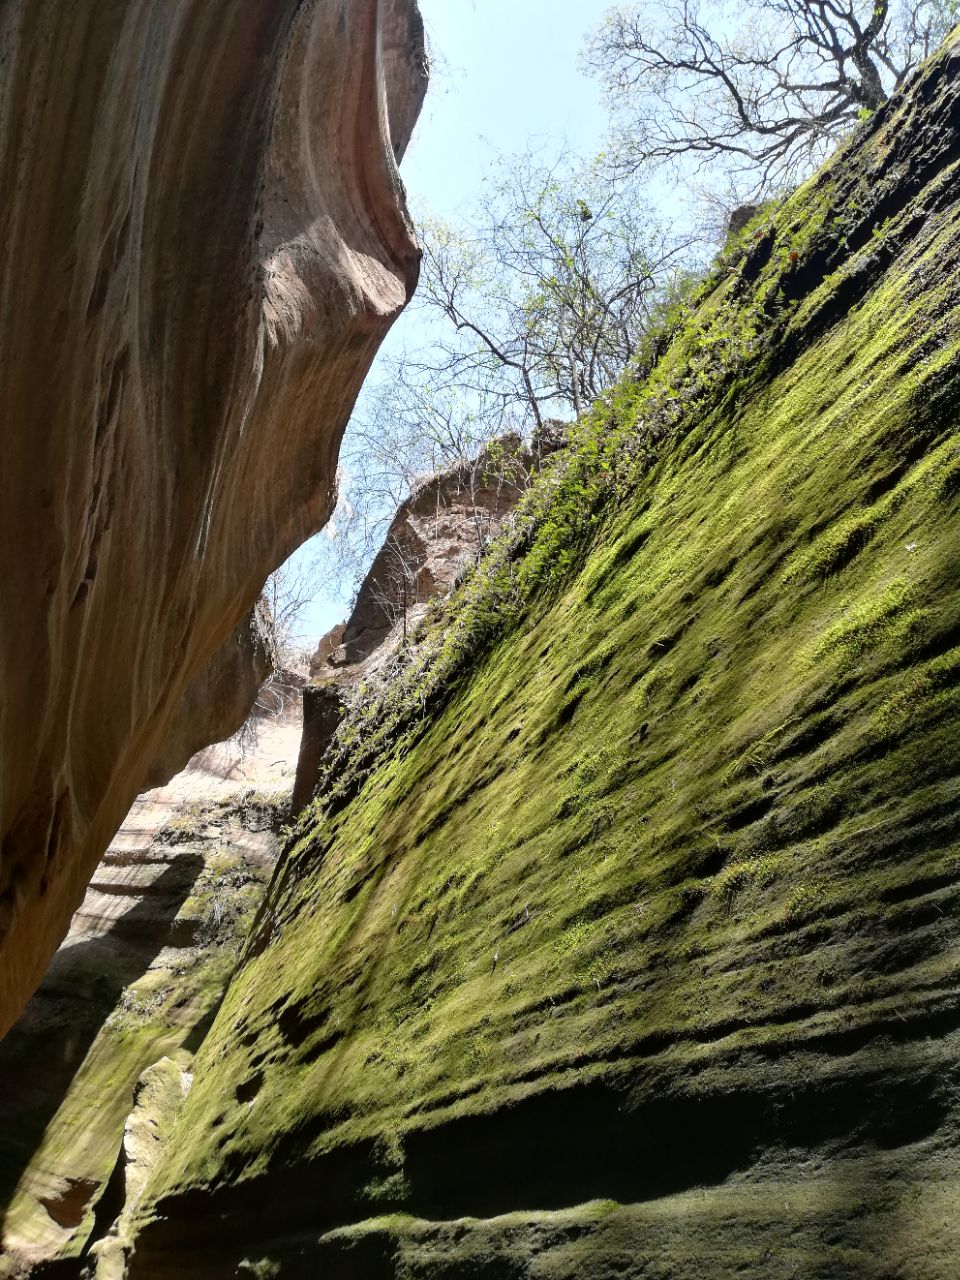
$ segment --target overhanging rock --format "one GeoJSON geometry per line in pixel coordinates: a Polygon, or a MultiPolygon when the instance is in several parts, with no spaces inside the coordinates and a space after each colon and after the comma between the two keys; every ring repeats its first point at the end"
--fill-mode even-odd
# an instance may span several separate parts
{"type": "Polygon", "coordinates": [[[427,84],[422,25],[414,0],[126,0],[10,0],[0,11],[0,389],[5,422],[0,514],[0,1033],[10,1025],[62,936],[95,865],[164,744],[181,698],[248,614],[268,573],[330,516],[340,435],[376,348],[415,286],[419,257],[397,171],[427,84]]]}

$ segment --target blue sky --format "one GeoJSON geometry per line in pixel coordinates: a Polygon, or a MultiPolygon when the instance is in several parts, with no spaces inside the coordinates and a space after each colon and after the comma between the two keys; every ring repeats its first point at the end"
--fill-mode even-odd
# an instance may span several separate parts
{"type": "MultiPolygon", "coordinates": [[[[598,25],[611,0],[419,0],[436,62],[430,91],[402,170],[412,206],[452,218],[479,193],[483,176],[496,154],[520,151],[532,140],[556,149],[568,142],[570,149],[590,156],[601,148],[607,121],[598,84],[579,70],[578,62],[585,35],[598,25]]],[[[311,643],[347,614],[350,600],[322,589],[305,615],[301,627],[304,643],[311,643]]],[[[406,316],[400,318],[389,341],[403,342],[406,316]]],[[[311,557],[309,544],[297,556],[311,557]]]]}
{"type": "Polygon", "coordinates": [[[606,122],[598,84],[579,72],[578,60],[585,34],[599,24],[610,0],[421,0],[421,8],[438,64],[418,130],[404,164],[404,177],[415,205],[423,198],[438,214],[451,215],[477,192],[480,176],[495,153],[521,150],[531,137],[559,143],[566,138],[575,150],[588,153],[600,149],[606,122]]]}

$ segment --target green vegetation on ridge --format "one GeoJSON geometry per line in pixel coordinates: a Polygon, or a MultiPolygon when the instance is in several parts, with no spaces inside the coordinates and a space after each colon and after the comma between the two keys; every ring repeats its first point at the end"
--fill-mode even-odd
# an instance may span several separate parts
{"type": "MultiPolygon", "coordinates": [[[[435,1219],[550,1207],[568,1178],[566,1207],[611,1195],[630,1204],[713,1181],[794,1146],[827,1152],[849,1206],[821,1239],[835,1207],[805,1208],[802,1229],[820,1244],[793,1275],[949,1275],[950,1238],[927,1240],[929,1187],[954,1211],[960,1200],[960,1166],[935,1165],[921,1142],[956,1106],[943,1072],[948,1034],[960,1018],[960,403],[960,265],[956,37],[926,71],[922,90],[877,113],[832,166],[747,230],[677,321],[671,343],[643,380],[625,385],[584,422],[568,456],[538,481],[513,533],[464,586],[398,688],[345,729],[337,804],[316,803],[296,832],[242,966],[201,1054],[182,1132],[164,1156],[151,1192],[166,1215],[190,1187],[241,1184],[282,1168],[334,1169],[310,1227],[362,1220],[396,1208],[435,1219]],[[657,1149],[661,1182],[638,1146],[634,1165],[579,1159],[603,1124],[605,1089],[618,1099],[614,1129],[657,1132],[674,1104],[690,1160],[684,1185],[667,1142],[657,1149]],[[543,1169],[549,1126],[524,1120],[553,1097],[569,1121],[567,1168],[543,1169]],[[486,1125],[509,1138],[494,1189],[477,1185],[486,1125]],[[868,1211],[897,1217],[897,1240],[870,1225],[868,1211]],[[886,1188],[872,1198],[849,1187],[873,1174],[886,1188]],[[336,1173],[342,1153],[356,1152],[365,1172],[336,1173]],[[424,1151],[446,1152],[430,1184],[424,1151]],[[883,1271],[894,1245],[900,1271],[883,1271]]],[[[455,1274],[607,1275],[569,1246],[564,1266],[455,1274]]],[[[649,1271],[638,1253],[619,1275],[698,1276],[696,1258],[649,1271]]],[[[422,1239],[405,1275],[454,1275],[427,1267],[422,1239]]],[[[584,1205],[577,1230],[616,1215],[584,1205]]],[[[765,1220],[785,1217],[772,1192],[765,1220]]]]}

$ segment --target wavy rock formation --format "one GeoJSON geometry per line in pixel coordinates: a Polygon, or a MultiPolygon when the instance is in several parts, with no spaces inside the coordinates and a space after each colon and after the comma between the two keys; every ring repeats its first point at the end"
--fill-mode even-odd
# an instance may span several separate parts
{"type": "Polygon", "coordinates": [[[221,1280],[238,1275],[416,1280],[946,1280],[960,1273],[960,253],[960,30],[886,107],[871,116],[822,172],[743,231],[664,339],[657,365],[591,412],[542,484],[534,483],[515,528],[448,604],[425,660],[345,726],[335,804],[310,808],[284,854],[256,932],[195,1063],[193,1088],[142,1198],[131,1280],[221,1280]]]}
{"type": "Polygon", "coordinates": [[[93,869],[170,736],[185,693],[212,663],[251,608],[268,573],[329,517],[341,431],[377,346],[414,288],[419,262],[397,170],[427,83],[422,28],[414,0],[8,0],[0,9],[0,397],[5,417],[0,508],[0,1033],[15,1017],[63,936],[93,869]]]}
{"type": "Polygon", "coordinates": [[[90,1245],[98,1242],[98,1275],[122,1275],[127,1218],[189,1082],[189,1065],[229,981],[241,942],[259,905],[277,853],[277,816],[287,807],[299,729],[299,706],[292,699],[252,725],[242,755],[235,740],[206,749],[166,786],[139,796],[96,870],[68,934],[25,1011],[0,1046],[0,1275],[29,1275],[54,1262],[61,1269],[91,1264],[90,1245]]]}
{"type": "Polygon", "coordinates": [[[547,455],[561,446],[563,425],[551,422],[530,448],[517,436],[504,436],[472,459],[427,479],[401,504],[388,529],[384,542],[360,587],[351,616],[321,639],[310,665],[311,682],[303,690],[303,734],[292,801],[294,813],[307,804],[317,784],[320,761],[340,721],[344,699],[363,681],[377,685],[400,650],[415,647],[419,624],[424,620],[430,602],[449,593],[466,567],[474,561],[514,509],[547,455]]]}
{"type": "MultiPolygon", "coordinates": [[[[252,716],[256,720],[258,695],[274,671],[274,656],[269,634],[270,621],[259,602],[207,665],[194,678],[183,692],[159,752],[153,759],[141,785],[146,791],[161,786],[175,776],[185,763],[211,743],[220,743],[238,733],[252,716]]],[[[277,672],[275,678],[283,679],[283,672],[277,672]]]]}

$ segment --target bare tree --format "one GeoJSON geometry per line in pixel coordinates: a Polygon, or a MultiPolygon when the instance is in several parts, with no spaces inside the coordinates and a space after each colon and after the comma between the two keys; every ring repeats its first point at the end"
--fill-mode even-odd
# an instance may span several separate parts
{"type": "MultiPolygon", "coordinates": [[[[420,286],[410,308],[426,340],[379,362],[379,375],[365,388],[344,442],[341,502],[335,517],[336,536],[321,548],[318,576],[358,584],[384,539],[397,506],[425,477],[460,468],[469,503],[480,485],[515,482],[523,451],[496,447],[495,440],[538,441],[547,437],[551,420],[579,415],[619,377],[638,353],[664,290],[690,259],[692,243],[657,218],[634,177],[612,182],[593,165],[545,164],[531,153],[503,159],[487,182],[484,198],[457,226],[429,216],[420,221],[424,255],[420,286]]],[[[489,538],[489,521],[481,503],[473,501],[478,553],[489,538]]]]}
{"type": "Polygon", "coordinates": [[[386,624],[391,630],[399,625],[404,649],[408,643],[408,619],[410,611],[420,602],[420,573],[424,561],[416,553],[415,549],[404,544],[403,540],[392,533],[384,545],[381,555],[381,571],[369,581],[369,588],[386,624]]]}
{"type": "Polygon", "coordinates": [[[743,196],[756,197],[793,183],[816,166],[858,119],[875,110],[947,33],[958,17],[957,0],[744,0],[733,9],[721,0],[649,0],[611,9],[588,45],[586,61],[604,81],[614,113],[623,125],[615,149],[616,159],[627,169],[652,160],[712,160],[737,179],[743,196]]]}
{"type": "MultiPolygon", "coordinates": [[[[389,526],[401,502],[428,477],[459,467],[464,472],[466,487],[476,486],[479,459],[501,420],[482,396],[470,395],[453,386],[434,386],[413,367],[417,357],[403,356],[381,363],[381,378],[365,390],[343,445],[339,503],[327,539],[320,545],[310,569],[314,579],[332,581],[340,588],[359,584],[386,537],[389,526]]],[[[516,468],[516,461],[502,460],[504,475],[516,468]]],[[[485,466],[500,465],[499,456],[485,456],[485,466]]]]}
{"type": "Polygon", "coordinates": [[[689,238],[678,238],[656,216],[634,181],[611,182],[590,165],[570,172],[558,164],[544,166],[530,153],[508,159],[488,186],[487,197],[464,232],[436,219],[424,224],[424,262],[417,304],[448,322],[448,332],[415,366],[430,386],[457,386],[482,399],[501,427],[511,416],[539,428],[551,413],[567,411],[579,416],[623,372],[635,355],[648,326],[651,305],[692,244],[689,238]]]}
{"type": "Polygon", "coordinates": [[[296,554],[271,574],[264,586],[261,598],[265,618],[269,618],[270,638],[275,654],[275,664],[278,669],[295,670],[304,664],[305,655],[299,640],[299,630],[307,609],[318,593],[320,587],[311,561],[296,554]]]}

